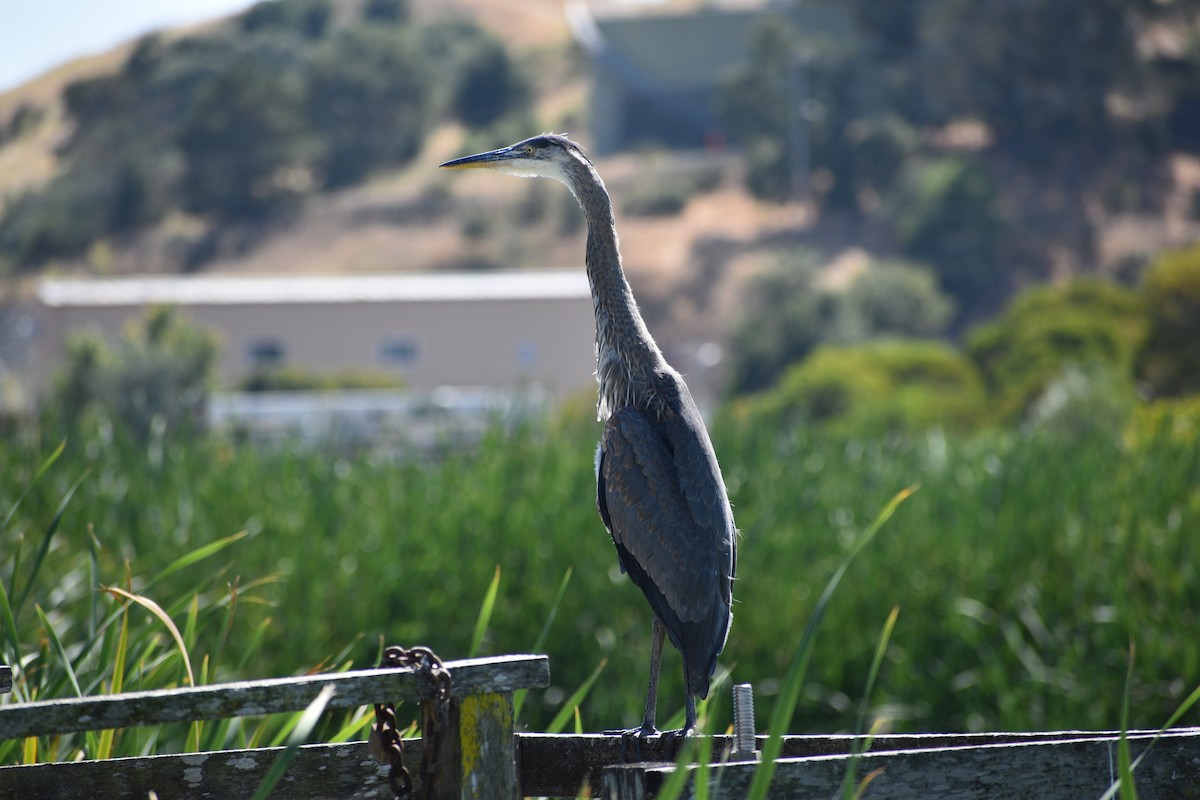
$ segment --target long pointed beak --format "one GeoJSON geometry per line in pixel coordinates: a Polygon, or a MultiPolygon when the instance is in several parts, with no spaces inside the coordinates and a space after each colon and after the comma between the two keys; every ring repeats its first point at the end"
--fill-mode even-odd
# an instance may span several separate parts
{"type": "Polygon", "coordinates": [[[510,146],[495,150],[454,159],[441,164],[439,168],[453,169],[494,168],[500,164],[518,157],[519,152],[510,146]]]}

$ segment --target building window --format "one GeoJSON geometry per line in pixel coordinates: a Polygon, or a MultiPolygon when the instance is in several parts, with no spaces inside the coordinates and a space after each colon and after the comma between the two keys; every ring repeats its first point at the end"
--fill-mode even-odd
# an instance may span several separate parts
{"type": "Polygon", "coordinates": [[[285,356],[285,348],[282,342],[277,339],[269,338],[253,340],[247,348],[247,356],[252,368],[263,368],[279,366],[283,363],[285,356]]]}
{"type": "Polygon", "coordinates": [[[532,341],[526,340],[518,343],[516,347],[515,356],[516,363],[519,368],[523,370],[531,370],[537,366],[539,357],[538,347],[536,343],[532,341]]]}
{"type": "Polygon", "coordinates": [[[419,355],[419,350],[417,342],[413,337],[398,336],[385,339],[380,348],[380,358],[385,364],[395,367],[410,367],[418,361],[419,355]]]}

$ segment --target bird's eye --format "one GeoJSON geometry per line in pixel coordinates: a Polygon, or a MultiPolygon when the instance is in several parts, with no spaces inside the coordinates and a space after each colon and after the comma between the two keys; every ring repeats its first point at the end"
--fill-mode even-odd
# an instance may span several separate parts
{"type": "Polygon", "coordinates": [[[534,155],[534,147],[531,145],[525,145],[524,152],[528,155],[534,155]]]}

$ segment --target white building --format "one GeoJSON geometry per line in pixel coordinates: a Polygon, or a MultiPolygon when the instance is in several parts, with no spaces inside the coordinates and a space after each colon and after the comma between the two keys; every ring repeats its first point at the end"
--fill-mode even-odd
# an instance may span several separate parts
{"type": "Polygon", "coordinates": [[[35,385],[44,391],[62,363],[65,343],[73,333],[90,329],[115,343],[125,327],[156,305],[174,305],[195,323],[216,332],[222,345],[216,372],[223,387],[232,387],[255,370],[271,366],[293,366],[325,374],[352,371],[391,372],[417,390],[452,387],[537,391],[555,399],[594,386],[594,323],[588,281],[582,268],[574,270],[323,276],[168,276],[80,279],[47,278],[40,283],[32,369],[35,385]]]}

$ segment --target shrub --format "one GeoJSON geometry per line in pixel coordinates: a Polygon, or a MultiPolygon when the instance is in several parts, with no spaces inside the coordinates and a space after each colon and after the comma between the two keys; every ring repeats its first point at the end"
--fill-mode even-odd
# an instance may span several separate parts
{"type": "Polygon", "coordinates": [[[1081,279],[1061,286],[1042,286],[1030,289],[1018,296],[1001,317],[972,331],[967,339],[967,352],[979,370],[987,389],[997,401],[1006,416],[1017,416],[1025,412],[1033,400],[1070,364],[1085,366],[1096,364],[1107,365],[1116,374],[1129,375],[1137,347],[1144,334],[1146,322],[1142,301],[1132,290],[1097,280],[1081,279]]]}
{"type": "Polygon", "coordinates": [[[808,359],[787,371],[776,388],[746,401],[742,413],[762,425],[786,429],[799,425],[819,425],[866,436],[894,430],[917,430],[942,425],[959,429],[976,425],[987,419],[983,389],[976,373],[962,355],[945,344],[932,342],[890,341],[854,346],[822,345],[808,359]]]}
{"type": "Polygon", "coordinates": [[[636,191],[629,195],[622,205],[623,212],[633,216],[671,216],[679,214],[686,206],[692,188],[683,181],[669,181],[639,186],[636,191]]]}
{"type": "Polygon", "coordinates": [[[1149,268],[1145,276],[1142,289],[1149,318],[1149,329],[1144,345],[1137,354],[1136,375],[1147,383],[1155,396],[1179,396],[1200,392],[1200,246],[1164,255],[1149,268]]]}
{"type": "Polygon", "coordinates": [[[851,344],[882,337],[917,338],[939,335],[952,315],[953,304],[938,288],[929,269],[916,265],[896,262],[875,263],[841,294],[815,287],[816,261],[812,254],[802,253],[782,260],[756,278],[747,291],[745,316],[736,326],[730,344],[732,370],[728,379],[731,395],[759,391],[773,384],[788,366],[804,358],[819,343],[851,344]]]}
{"type": "Polygon", "coordinates": [[[243,14],[240,19],[242,29],[248,33],[255,33],[265,31],[286,31],[300,34],[309,39],[317,39],[323,36],[329,27],[333,9],[331,0],[266,0],[256,4],[243,14]]]}
{"type": "Polygon", "coordinates": [[[816,259],[811,253],[800,252],[778,262],[758,276],[747,290],[744,316],[736,325],[730,341],[731,365],[728,387],[731,394],[758,391],[771,385],[788,365],[802,358],[823,340],[833,325],[837,311],[837,299],[813,289],[812,280],[816,270],[816,259]]]}
{"type": "Polygon", "coordinates": [[[150,309],[140,325],[127,331],[125,338],[114,348],[91,336],[74,337],[68,344],[67,363],[59,378],[56,399],[69,425],[93,408],[102,410],[138,438],[145,439],[154,431],[164,432],[192,428],[202,420],[217,352],[217,341],[204,330],[186,322],[170,306],[150,309]]]}
{"type": "Polygon", "coordinates": [[[844,295],[842,331],[854,331],[859,339],[887,336],[903,338],[924,338],[942,335],[954,313],[954,302],[940,290],[932,270],[926,266],[901,262],[877,262],[856,278],[844,295]]]}
{"type": "Polygon", "coordinates": [[[997,207],[998,191],[990,176],[981,165],[961,158],[944,158],[921,163],[908,169],[900,181],[893,202],[892,220],[897,239],[905,255],[932,265],[943,289],[956,299],[964,311],[991,303],[1002,284],[1001,274],[997,267],[999,246],[1004,229],[997,207]]]}
{"type": "Polygon", "coordinates": [[[378,28],[351,27],[332,37],[317,51],[308,87],[308,114],[321,142],[319,162],[328,186],[336,187],[358,182],[374,169],[407,161],[415,155],[425,137],[432,97],[419,49],[410,37],[391,27],[378,28]]]}
{"type": "Polygon", "coordinates": [[[296,391],[328,391],[333,390],[402,388],[405,384],[404,380],[387,372],[354,371],[331,374],[325,374],[294,366],[259,368],[246,376],[239,384],[240,390],[248,392],[296,391]]]}

